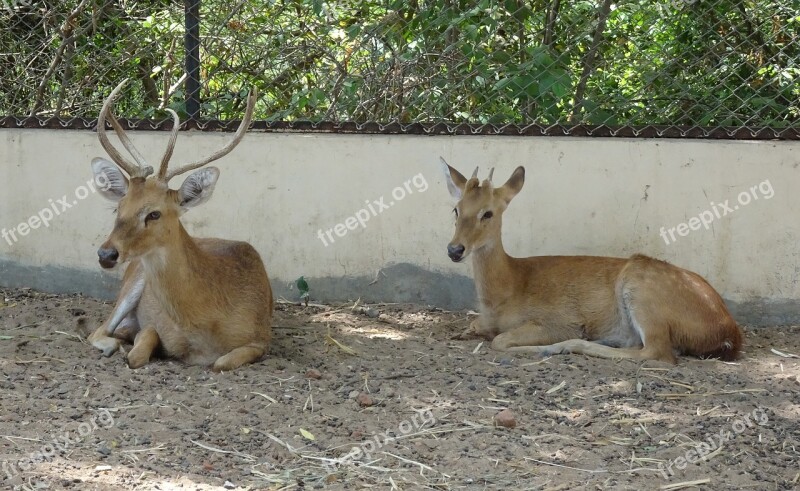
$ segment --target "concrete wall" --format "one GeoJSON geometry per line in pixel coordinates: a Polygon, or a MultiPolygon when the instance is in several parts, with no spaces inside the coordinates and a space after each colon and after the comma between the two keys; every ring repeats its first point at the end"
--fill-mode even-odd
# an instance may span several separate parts
{"type": "MultiPolygon", "coordinates": [[[[495,182],[504,182],[517,164],[526,166],[527,182],[504,216],[504,244],[511,255],[582,254],[624,256],[641,251],[703,274],[725,297],[739,321],[758,325],[800,322],[800,245],[799,142],[759,142],[562,138],[375,136],[251,132],[234,152],[216,164],[223,171],[212,200],[200,208],[189,211],[183,220],[191,234],[251,241],[263,256],[277,294],[295,300],[294,280],[304,274],[316,300],[410,301],[456,309],[475,306],[470,264],[451,264],[444,251],[453,231],[452,203],[439,168],[439,155],[468,175],[479,164],[482,176],[495,165],[495,182]],[[347,230],[347,217],[370,214],[365,226],[347,230]],[[367,206],[382,197],[388,208],[374,215],[367,206]],[[712,218],[707,229],[695,217],[712,218]],[[745,205],[741,192],[749,194],[750,202],[745,205]]],[[[52,204],[60,212],[49,223],[14,239],[0,239],[0,285],[25,286],[56,292],[79,292],[107,298],[113,297],[117,275],[99,270],[95,251],[113,227],[113,205],[95,193],[82,198],[81,188],[91,177],[89,161],[104,154],[93,132],[46,130],[0,130],[0,229],[10,230],[52,204]],[[61,212],[63,197],[71,207],[61,212]]],[[[175,164],[205,156],[223,144],[231,134],[182,133],[173,160],[175,164]]],[[[167,133],[137,131],[131,137],[152,163],[158,163],[167,133]]]]}

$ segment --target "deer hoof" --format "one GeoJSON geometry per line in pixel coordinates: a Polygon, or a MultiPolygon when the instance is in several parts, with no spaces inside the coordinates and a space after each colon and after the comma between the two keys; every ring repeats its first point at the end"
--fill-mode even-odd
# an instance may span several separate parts
{"type": "Polygon", "coordinates": [[[120,345],[120,341],[116,339],[107,337],[101,339],[92,341],[93,346],[101,351],[104,357],[109,357],[115,353],[119,349],[120,345]]]}
{"type": "Polygon", "coordinates": [[[143,354],[138,352],[135,348],[130,351],[127,357],[127,361],[129,368],[134,369],[140,368],[145,365],[149,362],[149,356],[143,354]]]}

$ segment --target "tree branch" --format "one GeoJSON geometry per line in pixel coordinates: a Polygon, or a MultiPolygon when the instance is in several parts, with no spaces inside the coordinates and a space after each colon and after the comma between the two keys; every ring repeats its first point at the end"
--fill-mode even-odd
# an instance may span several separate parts
{"type": "Polygon", "coordinates": [[[603,38],[603,34],[610,11],[611,5],[613,0],[604,0],[598,15],[598,23],[593,38],[591,46],[584,59],[584,65],[581,77],[575,93],[573,109],[570,118],[570,123],[576,124],[583,105],[586,86],[594,68],[596,56],[603,38]]]}

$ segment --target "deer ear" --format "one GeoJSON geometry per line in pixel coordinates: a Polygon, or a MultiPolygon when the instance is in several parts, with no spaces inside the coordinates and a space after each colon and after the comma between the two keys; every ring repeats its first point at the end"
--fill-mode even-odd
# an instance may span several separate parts
{"type": "Polygon", "coordinates": [[[447,164],[445,160],[441,157],[440,158],[441,168],[444,174],[448,190],[453,198],[457,201],[461,199],[467,180],[461,173],[447,164]]]}
{"type": "Polygon", "coordinates": [[[211,197],[220,172],[218,168],[214,167],[207,167],[198,170],[189,175],[185,180],[178,191],[179,206],[185,210],[199,205],[207,201],[211,197]]]}
{"type": "Polygon", "coordinates": [[[503,186],[495,190],[495,195],[502,199],[508,204],[522,188],[524,184],[525,174],[524,166],[517,167],[508,180],[503,186]]]}
{"type": "Polygon", "coordinates": [[[94,176],[94,181],[100,194],[107,199],[111,201],[118,202],[124,197],[128,190],[128,180],[118,166],[103,158],[94,158],[91,163],[94,176]]]}

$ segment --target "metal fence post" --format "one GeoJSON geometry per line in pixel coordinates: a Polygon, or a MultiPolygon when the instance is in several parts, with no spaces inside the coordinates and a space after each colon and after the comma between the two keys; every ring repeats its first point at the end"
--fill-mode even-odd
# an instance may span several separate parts
{"type": "Polygon", "coordinates": [[[199,55],[200,33],[200,12],[201,0],[185,0],[185,51],[186,55],[185,64],[185,68],[187,76],[185,84],[186,98],[186,110],[188,114],[187,125],[194,125],[200,116],[200,60],[199,55]]]}

